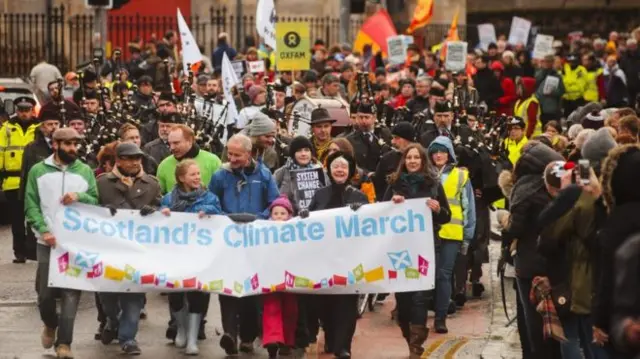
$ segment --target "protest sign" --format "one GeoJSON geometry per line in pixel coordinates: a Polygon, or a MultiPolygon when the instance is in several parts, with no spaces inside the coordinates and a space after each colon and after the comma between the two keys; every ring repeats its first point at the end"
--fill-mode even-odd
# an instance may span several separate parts
{"type": "Polygon", "coordinates": [[[537,34],[535,39],[533,53],[533,59],[544,59],[545,56],[555,53],[552,47],[554,37],[549,35],[537,34]]]}
{"type": "Polygon", "coordinates": [[[257,61],[249,61],[248,63],[249,67],[249,71],[252,73],[258,73],[265,72],[265,65],[264,61],[259,60],[257,61]]]}
{"type": "Polygon", "coordinates": [[[512,21],[509,35],[508,39],[508,43],[514,45],[521,43],[525,46],[527,46],[529,34],[531,27],[531,21],[518,17],[514,16],[512,21]]]}
{"type": "Polygon", "coordinates": [[[448,41],[447,44],[447,51],[446,56],[445,67],[447,71],[460,71],[465,69],[466,65],[467,46],[467,42],[457,41],[448,41]]]}
{"type": "Polygon", "coordinates": [[[295,201],[300,209],[307,209],[316,191],[321,188],[326,186],[324,172],[323,168],[316,168],[312,169],[290,170],[291,180],[293,184],[295,201]]]}
{"type": "Polygon", "coordinates": [[[306,219],[294,218],[285,222],[259,220],[245,224],[234,223],[225,215],[199,219],[197,214],[172,212],[169,217],[157,212],[142,218],[138,211],[120,210],[112,217],[107,208],[77,204],[59,208],[52,221],[52,231],[58,240],[55,248],[51,248],[49,283],[53,287],[105,292],[163,292],[197,290],[235,296],[243,296],[285,291],[315,294],[343,294],[396,292],[429,290],[434,288],[435,268],[434,238],[431,214],[423,199],[412,199],[400,204],[389,202],[366,205],[353,212],[349,207],[313,212],[306,219]]]}
{"type": "Polygon", "coordinates": [[[243,77],[246,72],[245,67],[245,61],[243,60],[237,60],[235,61],[231,61],[232,68],[235,73],[237,78],[240,79],[243,77]]]}
{"type": "Polygon", "coordinates": [[[308,23],[290,22],[276,22],[276,36],[277,44],[276,65],[279,71],[308,70],[310,67],[310,35],[308,23]]]}
{"type": "Polygon", "coordinates": [[[407,46],[403,37],[399,36],[394,36],[387,39],[388,55],[388,60],[390,64],[397,65],[406,63],[407,53],[407,46]]]}
{"type": "Polygon", "coordinates": [[[489,44],[493,43],[497,43],[495,28],[493,24],[488,23],[486,24],[481,24],[477,26],[480,43],[480,47],[485,51],[487,51],[489,44]]]}

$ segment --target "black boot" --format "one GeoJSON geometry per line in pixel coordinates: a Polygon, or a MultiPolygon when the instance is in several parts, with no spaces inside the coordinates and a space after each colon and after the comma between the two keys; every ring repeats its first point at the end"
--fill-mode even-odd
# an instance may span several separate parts
{"type": "Polygon", "coordinates": [[[269,344],[266,346],[269,357],[270,358],[275,358],[278,356],[278,352],[279,348],[278,344],[274,343],[270,344],[269,344]]]}
{"type": "Polygon", "coordinates": [[[467,299],[465,294],[463,293],[459,293],[455,295],[455,297],[454,301],[457,307],[464,307],[465,304],[467,299]]]}
{"type": "Polygon", "coordinates": [[[413,359],[419,359],[424,352],[423,343],[427,340],[429,329],[424,325],[410,325],[410,341],[409,345],[410,349],[410,357],[413,359]]]}
{"type": "Polygon", "coordinates": [[[450,300],[449,303],[449,305],[447,313],[449,315],[455,314],[457,309],[456,307],[456,303],[452,300],[450,300]]]}
{"type": "Polygon", "coordinates": [[[350,353],[346,350],[342,350],[338,353],[336,353],[336,358],[341,359],[350,359],[351,357],[350,353]]]}
{"type": "Polygon", "coordinates": [[[198,340],[203,340],[207,339],[205,331],[205,326],[207,322],[206,320],[202,319],[200,323],[200,325],[198,335],[198,340]]]}
{"type": "Polygon", "coordinates": [[[439,334],[446,334],[448,333],[448,329],[446,325],[446,319],[435,319],[434,324],[434,330],[439,334]]]}
{"type": "Polygon", "coordinates": [[[474,298],[480,298],[485,290],[485,288],[483,284],[478,282],[472,284],[472,293],[474,298]]]}
{"type": "Polygon", "coordinates": [[[229,355],[237,355],[238,353],[237,343],[235,338],[234,338],[230,335],[225,333],[221,338],[220,342],[220,346],[224,349],[226,354],[229,355]]]}

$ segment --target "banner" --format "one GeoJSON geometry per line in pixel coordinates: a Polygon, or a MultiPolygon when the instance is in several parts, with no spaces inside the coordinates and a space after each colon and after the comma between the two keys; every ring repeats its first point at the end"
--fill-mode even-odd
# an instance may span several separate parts
{"type": "Polygon", "coordinates": [[[554,37],[549,35],[537,34],[535,38],[533,53],[533,59],[544,59],[545,56],[555,54],[552,46],[554,37]]]}
{"type": "Polygon", "coordinates": [[[387,38],[388,55],[388,59],[389,63],[395,65],[404,64],[407,60],[407,50],[408,46],[402,36],[395,36],[387,38]]]}
{"type": "Polygon", "coordinates": [[[276,29],[275,31],[276,15],[274,0],[259,0],[256,9],[256,21],[257,31],[260,37],[264,39],[265,44],[276,50],[276,29]]]}
{"type": "Polygon", "coordinates": [[[247,62],[249,66],[249,71],[252,73],[258,73],[265,72],[265,65],[264,61],[260,60],[256,61],[249,61],[247,62]]]}
{"type": "Polygon", "coordinates": [[[113,217],[106,208],[79,204],[59,208],[55,215],[52,231],[58,240],[51,252],[49,281],[51,286],[101,292],[161,292],[197,290],[233,296],[244,296],[283,291],[318,294],[384,293],[434,289],[435,269],[434,241],[431,212],[423,199],[413,199],[401,204],[387,202],[362,206],[356,211],[346,208],[313,212],[306,219],[294,218],[285,222],[259,220],[248,224],[236,224],[224,215],[201,218],[194,214],[176,212],[167,217],[158,212],[142,218],[137,211],[119,209],[113,217]]]}
{"type": "Polygon", "coordinates": [[[202,55],[196,42],[186,22],[181,13],[180,9],[178,7],[177,12],[177,19],[178,27],[180,34],[180,39],[182,47],[182,56],[183,70],[185,74],[188,74],[189,69],[187,65],[189,64],[192,66],[197,64],[202,61],[202,55]]]}
{"type": "Polygon", "coordinates": [[[459,71],[464,70],[466,66],[467,50],[467,42],[459,41],[450,41],[446,43],[447,45],[447,51],[446,56],[445,67],[447,71],[459,71]]]}
{"type": "Polygon", "coordinates": [[[512,22],[508,39],[508,43],[514,45],[521,43],[525,46],[527,46],[529,34],[531,27],[531,21],[518,17],[514,16],[512,22]]]}
{"type": "Polygon", "coordinates": [[[488,23],[486,24],[481,24],[477,26],[480,43],[479,42],[480,48],[487,52],[488,46],[492,43],[497,43],[495,28],[493,24],[488,23]]]}
{"type": "Polygon", "coordinates": [[[277,22],[276,27],[277,47],[276,62],[277,70],[282,71],[309,70],[311,57],[310,50],[311,47],[310,42],[309,23],[287,22],[277,22]]]}
{"type": "Polygon", "coordinates": [[[307,209],[314,195],[317,190],[326,186],[327,184],[325,180],[324,169],[322,168],[316,168],[312,169],[290,170],[291,180],[293,184],[295,201],[296,201],[299,209],[307,209]]]}
{"type": "Polygon", "coordinates": [[[227,125],[233,124],[238,116],[238,112],[232,92],[232,88],[241,83],[233,68],[233,66],[226,53],[223,53],[223,58],[221,68],[221,76],[222,86],[227,108],[227,121],[224,127],[224,132],[221,141],[225,144],[228,137],[228,130],[227,125]]]}

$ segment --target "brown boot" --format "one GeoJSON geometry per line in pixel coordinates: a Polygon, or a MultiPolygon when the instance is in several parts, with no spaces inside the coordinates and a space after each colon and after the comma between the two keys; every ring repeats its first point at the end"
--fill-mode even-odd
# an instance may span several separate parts
{"type": "Polygon", "coordinates": [[[409,323],[401,323],[400,326],[403,338],[406,340],[408,346],[409,344],[410,346],[410,327],[409,323]]]}
{"type": "Polygon", "coordinates": [[[429,329],[424,325],[413,325],[413,323],[410,327],[410,339],[409,344],[411,356],[410,355],[411,359],[420,358],[424,352],[423,344],[427,340],[429,329]]]}

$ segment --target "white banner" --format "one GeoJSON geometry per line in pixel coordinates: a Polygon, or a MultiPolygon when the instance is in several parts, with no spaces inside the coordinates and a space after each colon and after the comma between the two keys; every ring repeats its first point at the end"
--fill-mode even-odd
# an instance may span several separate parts
{"type": "MultiPolygon", "coordinates": [[[[232,92],[232,88],[240,83],[240,82],[225,51],[223,58],[221,68],[221,74],[224,97],[228,104],[227,113],[227,121],[225,125],[229,125],[234,124],[238,116],[238,112],[232,92]]],[[[223,137],[224,144],[226,141],[228,134],[227,126],[225,126],[223,137]]]]}
{"type": "Polygon", "coordinates": [[[531,22],[523,18],[518,17],[514,16],[512,22],[508,39],[508,43],[514,45],[521,43],[525,46],[527,46],[529,34],[531,27],[531,22]]]}
{"type": "Polygon", "coordinates": [[[388,52],[388,60],[390,64],[397,65],[406,63],[407,53],[407,49],[408,45],[406,45],[404,38],[400,36],[395,36],[387,38],[388,52]]]}
{"type": "Polygon", "coordinates": [[[497,43],[495,28],[493,24],[489,23],[485,24],[481,24],[477,26],[479,36],[480,44],[480,48],[487,52],[489,44],[493,43],[497,43]]]}
{"type": "Polygon", "coordinates": [[[193,65],[198,63],[202,61],[202,55],[194,38],[186,22],[181,13],[180,9],[178,7],[177,12],[177,17],[178,27],[180,34],[180,38],[182,46],[182,55],[183,69],[185,74],[187,74],[189,70],[187,64],[193,65]]]}
{"type": "Polygon", "coordinates": [[[468,42],[458,41],[448,41],[447,44],[445,67],[447,71],[460,71],[466,69],[467,50],[468,42]]]}
{"type": "Polygon", "coordinates": [[[196,214],[174,213],[167,217],[158,212],[142,218],[137,211],[119,210],[113,217],[106,208],[78,204],[61,208],[56,212],[53,233],[57,239],[57,245],[51,252],[49,281],[51,286],[91,291],[120,292],[137,292],[185,290],[199,290],[235,296],[253,295],[278,291],[288,291],[318,294],[377,293],[428,290],[435,287],[435,260],[431,212],[423,199],[413,199],[401,204],[389,202],[363,206],[355,212],[347,207],[339,209],[314,212],[306,219],[295,218],[285,222],[259,220],[248,224],[236,224],[224,215],[199,219],[196,214]]]}
{"type": "Polygon", "coordinates": [[[273,0],[259,0],[256,9],[256,21],[257,31],[260,37],[264,38],[264,42],[274,50],[276,49],[276,33],[275,29],[276,17],[275,5],[273,0]]]}
{"type": "Polygon", "coordinates": [[[552,45],[555,37],[549,35],[537,34],[535,38],[533,53],[533,59],[544,59],[545,56],[554,54],[554,49],[553,51],[552,45]]]}

